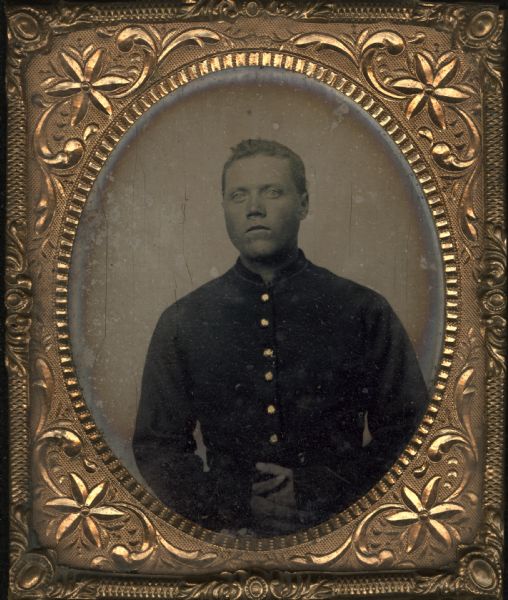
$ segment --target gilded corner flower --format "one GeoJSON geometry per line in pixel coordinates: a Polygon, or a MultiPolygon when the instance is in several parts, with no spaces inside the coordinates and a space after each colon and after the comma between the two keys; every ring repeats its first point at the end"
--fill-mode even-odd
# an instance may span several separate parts
{"type": "Polygon", "coordinates": [[[99,527],[101,521],[110,521],[121,517],[125,513],[109,505],[101,505],[107,493],[107,483],[103,482],[94,487],[89,492],[84,482],[75,472],[69,475],[71,490],[71,497],[57,498],[46,502],[46,506],[66,515],[59,524],[56,533],[57,542],[69,536],[81,527],[86,538],[97,547],[103,546],[99,527]]]}
{"type": "Polygon", "coordinates": [[[452,533],[456,534],[455,529],[450,525],[446,525],[440,521],[464,512],[463,506],[453,503],[437,503],[439,484],[441,477],[435,475],[426,485],[420,497],[406,485],[402,491],[403,500],[408,510],[399,511],[384,518],[395,526],[407,527],[407,544],[406,549],[408,553],[420,546],[428,533],[436,540],[445,544],[449,547],[452,545],[452,533]]]}
{"type": "Polygon", "coordinates": [[[446,130],[445,104],[456,104],[466,100],[471,97],[463,89],[449,85],[456,76],[459,65],[458,58],[448,53],[443,55],[436,63],[428,56],[418,53],[415,56],[415,70],[416,78],[409,77],[392,80],[390,84],[392,88],[411,98],[406,107],[405,115],[409,119],[421,112],[427,106],[430,117],[435,125],[446,130]]]}
{"type": "Polygon", "coordinates": [[[112,107],[108,95],[131,82],[126,78],[115,74],[103,74],[104,60],[104,49],[98,49],[94,51],[89,47],[80,59],[77,53],[74,57],[70,52],[61,52],[60,61],[64,72],[67,77],[46,88],[46,95],[57,98],[71,98],[71,123],[74,127],[83,120],[87,113],[90,103],[98,109],[108,115],[112,115],[112,107]]]}

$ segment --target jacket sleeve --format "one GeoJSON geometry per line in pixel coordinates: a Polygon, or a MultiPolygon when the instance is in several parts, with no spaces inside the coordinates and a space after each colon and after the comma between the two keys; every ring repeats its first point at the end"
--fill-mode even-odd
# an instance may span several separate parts
{"type": "Polygon", "coordinates": [[[302,509],[332,513],[345,508],[369,490],[392,466],[416,431],[428,405],[428,394],[413,347],[401,323],[385,299],[376,294],[372,302],[364,308],[363,327],[365,366],[364,377],[358,384],[357,394],[353,401],[366,408],[368,425],[372,438],[371,442],[360,449],[341,455],[340,460],[329,456],[323,456],[324,466],[304,467],[295,471],[295,486],[306,504],[302,509]]]}
{"type": "Polygon", "coordinates": [[[178,344],[178,313],[174,305],[163,313],[157,324],[148,349],[142,380],[141,395],[133,441],[133,451],[142,476],[158,498],[181,515],[206,526],[213,515],[214,482],[208,472],[204,472],[202,460],[195,453],[196,446],[193,434],[196,423],[192,410],[192,388],[178,344]]]}

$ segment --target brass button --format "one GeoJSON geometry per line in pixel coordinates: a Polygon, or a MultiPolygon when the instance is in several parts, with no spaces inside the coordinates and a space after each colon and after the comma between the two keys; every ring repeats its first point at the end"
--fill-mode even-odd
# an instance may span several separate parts
{"type": "Polygon", "coordinates": [[[266,408],[268,414],[275,414],[276,410],[276,407],[273,405],[271,404],[267,406],[267,410],[266,408]]]}
{"type": "Polygon", "coordinates": [[[263,302],[268,302],[270,299],[270,297],[268,293],[263,293],[261,296],[262,303],[263,302]]]}
{"type": "Polygon", "coordinates": [[[265,318],[262,318],[260,321],[260,325],[265,328],[269,326],[269,320],[265,318]]]}
{"type": "Polygon", "coordinates": [[[278,434],[272,434],[269,439],[269,440],[271,444],[275,444],[278,443],[279,439],[277,435],[278,434]]]}
{"type": "Polygon", "coordinates": [[[269,358],[274,356],[274,352],[273,349],[269,348],[265,348],[263,351],[263,356],[269,358]]]}
{"type": "Polygon", "coordinates": [[[266,381],[272,381],[274,377],[273,372],[271,371],[269,371],[265,373],[265,377],[264,375],[266,381]]]}

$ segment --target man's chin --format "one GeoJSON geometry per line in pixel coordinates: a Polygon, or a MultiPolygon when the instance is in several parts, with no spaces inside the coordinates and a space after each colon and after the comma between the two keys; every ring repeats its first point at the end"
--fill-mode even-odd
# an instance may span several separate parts
{"type": "Polygon", "coordinates": [[[267,246],[263,246],[259,246],[246,248],[241,254],[246,258],[252,261],[259,262],[269,262],[275,258],[278,254],[277,249],[267,246]]]}
{"type": "Polygon", "coordinates": [[[285,264],[286,264],[291,255],[291,251],[284,249],[276,248],[278,249],[270,248],[258,249],[256,251],[242,252],[239,254],[246,260],[252,263],[257,263],[261,266],[262,265],[274,267],[276,268],[285,264]]]}

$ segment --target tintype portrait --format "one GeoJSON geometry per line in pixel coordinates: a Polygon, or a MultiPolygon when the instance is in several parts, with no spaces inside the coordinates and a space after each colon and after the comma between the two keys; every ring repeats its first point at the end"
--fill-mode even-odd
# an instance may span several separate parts
{"type": "Polygon", "coordinates": [[[312,264],[297,245],[300,223],[307,216],[309,201],[303,162],[293,151],[278,142],[248,138],[234,147],[222,173],[223,208],[228,235],[241,257],[227,273],[179,300],[163,313],[154,332],[146,360],[133,449],[142,475],[162,500],[189,519],[212,529],[246,530],[265,535],[285,534],[324,521],[364,493],[388,470],[414,432],[427,407],[427,390],[414,352],[402,326],[387,302],[379,294],[312,264]],[[206,450],[207,472],[196,451],[193,431],[199,421],[206,450]],[[366,414],[372,439],[363,447],[366,414]]]}
{"type": "Polygon", "coordinates": [[[11,585],[12,598],[230,598],[250,600],[359,597],[498,598],[501,593],[506,277],[502,76],[504,14],[491,4],[418,2],[364,3],[262,0],[163,2],[67,2],[23,3],[11,0],[8,9],[8,201],[6,219],[6,355],[9,378],[11,585]]]}
{"type": "Polygon", "coordinates": [[[86,261],[76,271],[76,294],[93,276],[97,299],[103,286],[105,304],[123,289],[123,300],[108,317],[107,330],[94,348],[95,319],[82,333],[90,343],[89,355],[102,358],[85,370],[86,356],[79,350],[76,357],[84,381],[92,382],[97,413],[107,388],[109,405],[104,408],[104,429],[123,419],[111,410],[112,396],[122,395],[122,413],[129,412],[130,433],[122,438],[123,452],[155,495],[172,510],[207,529],[259,537],[286,535],[322,523],[354,502],[388,471],[415,432],[426,409],[438,348],[440,282],[432,234],[417,189],[388,147],[387,158],[379,158],[386,141],[342,98],[296,76],[277,81],[267,69],[213,78],[163,110],[133,136],[85,211],[95,233],[92,244],[84,228],[76,247],[87,237],[86,261]],[[140,288],[144,270],[175,286],[143,298],[145,305],[131,311],[127,329],[124,306],[136,301],[123,286],[140,288]],[[103,385],[111,376],[110,356],[119,357],[117,368],[124,371],[132,336],[139,336],[135,385],[114,383],[116,390],[103,385]],[[140,158],[156,127],[170,133],[177,114],[188,139],[166,140],[160,157],[140,158]],[[199,140],[200,127],[190,121],[207,103],[219,125],[205,125],[215,140],[199,140]],[[360,214],[386,213],[384,203],[400,214],[393,230],[360,214]],[[199,155],[195,171],[178,172],[174,156],[182,151],[199,155]],[[118,271],[126,258],[118,244],[135,245],[140,268],[118,271]],[[133,203],[143,206],[144,232],[122,217],[133,203]],[[385,295],[389,294],[412,330],[413,342],[385,295]],[[124,168],[142,174],[142,185],[125,183],[124,168]],[[175,259],[184,269],[184,286],[175,278],[175,259]],[[378,154],[376,167],[363,162],[362,153],[378,154]],[[118,233],[121,219],[132,233],[122,242],[118,233]],[[309,165],[290,147],[291,141],[312,159],[309,165]],[[318,122],[322,134],[304,138],[318,122]],[[156,235],[148,239],[156,214],[159,218],[156,235]],[[138,310],[153,313],[142,324],[138,310]],[[425,332],[430,321],[436,323],[432,336],[425,332]],[[419,268],[408,271],[408,265],[417,259],[419,268]],[[352,248],[358,248],[361,256],[351,259],[352,248]],[[409,222],[409,227],[396,242],[396,237],[409,222]],[[368,183],[362,191],[361,172],[368,183]],[[206,145],[216,148],[209,157],[206,145]],[[330,224],[340,224],[341,234],[330,224]]]}

